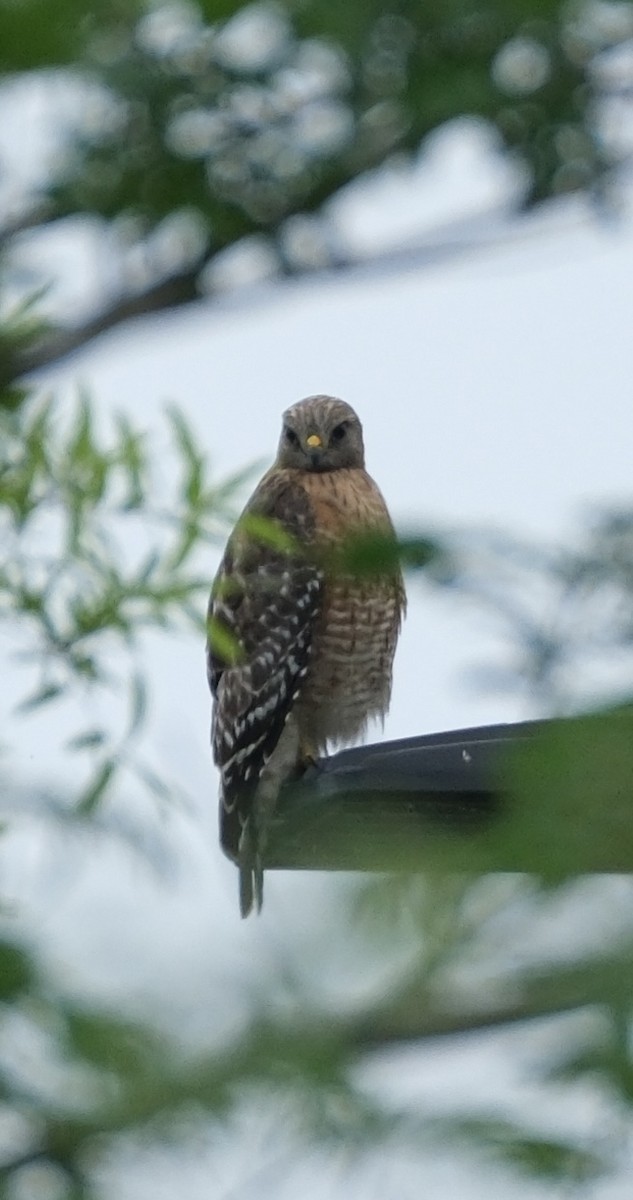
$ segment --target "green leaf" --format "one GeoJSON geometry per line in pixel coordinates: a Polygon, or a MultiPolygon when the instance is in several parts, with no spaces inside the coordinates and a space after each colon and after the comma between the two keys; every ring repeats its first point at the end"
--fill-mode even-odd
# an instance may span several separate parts
{"type": "Polygon", "coordinates": [[[445,558],[445,552],[438,542],[430,538],[420,537],[398,538],[398,551],[401,564],[406,569],[414,570],[425,569],[430,566],[437,567],[437,564],[445,558]]]}
{"type": "Polygon", "coordinates": [[[328,555],[326,565],[338,572],[349,573],[356,576],[392,575],[397,572],[401,565],[407,568],[418,569],[426,568],[436,560],[440,554],[440,549],[436,543],[427,538],[413,537],[397,539],[395,534],[357,531],[347,537],[341,548],[332,555],[328,555]]]}
{"type": "Polygon", "coordinates": [[[93,812],[106,793],[111,784],[117,769],[117,763],[115,759],[109,757],[101,766],[80,797],[77,807],[78,815],[88,815],[93,812]]]}
{"type": "Polygon", "coordinates": [[[175,442],[182,455],[184,474],[182,488],[183,497],[190,508],[195,509],[199,507],[203,491],[204,466],[205,458],[197,449],[193,433],[181,412],[173,406],[168,411],[168,415],[175,438],[175,442]]]}
{"type": "Polygon", "coordinates": [[[102,498],[110,467],[109,457],[98,448],[93,428],[92,410],[88,397],[84,395],[80,400],[76,414],[74,428],[67,447],[67,455],[71,470],[69,474],[70,490],[80,504],[90,501],[94,505],[102,498]]]}
{"type": "Polygon", "coordinates": [[[163,780],[158,774],[143,764],[134,763],[134,772],[136,775],[156,798],[162,801],[172,801],[174,798],[174,788],[163,780]]]}
{"type": "Polygon", "coordinates": [[[44,706],[57,698],[66,692],[66,685],[58,684],[46,684],[39,688],[30,696],[19,704],[15,711],[20,714],[26,714],[44,706]]]}
{"type": "Polygon", "coordinates": [[[4,1002],[10,1002],[33,985],[35,978],[35,971],[31,960],[27,953],[11,943],[4,941],[0,943],[0,999],[4,1002]]]}
{"type": "Polygon", "coordinates": [[[425,569],[436,563],[442,552],[438,544],[430,539],[418,537],[398,538],[392,533],[357,531],[349,535],[341,547],[326,557],[326,568],[360,577],[369,576],[393,575],[402,567],[410,569],[425,569]]]}
{"type": "Polygon", "coordinates": [[[395,536],[388,533],[356,532],[348,537],[341,548],[332,557],[331,568],[337,572],[342,572],[361,577],[368,576],[393,575],[399,568],[399,549],[395,536]]]}
{"type": "Polygon", "coordinates": [[[280,524],[276,519],[260,515],[256,513],[246,513],[240,520],[238,528],[238,535],[242,535],[254,542],[259,543],[285,554],[296,553],[301,550],[297,542],[280,524]]]}
{"type": "Polygon", "coordinates": [[[470,1143],[474,1148],[491,1152],[494,1157],[519,1169],[523,1174],[551,1182],[586,1183],[599,1177],[608,1169],[608,1161],[590,1146],[579,1144],[571,1140],[552,1138],[546,1135],[528,1134],[518,1126],[508,1121],[475,1117],[448,1117],[430,1121],[431,1128],[443,1139],[470,1143]]]}
{"type": "Polygon", "coordinates": [[[141,566],[137,578],[137,586],[142,587],[150,582],[152,576],[160,564],[160,553],[156,550],[152,550],[145,561],[141,566]]]}
{"type": "Polygon", "coordinates": [[[28,389],[18,384],[13,385],[0,388],[0,408],[8,412],[15,412],[23,405],[29,394],[28,389]]]}
{"type": "Polygon", "coordinates": [[[633,707],[624,707],[592,715],[547,723],[537,737],[521,744],[513,757],[507,777],[513,796],[512,838],[527,838],[538,850],[543,874],[554,876],[585,871],[633,871],[633,707]],[[534,823],[536,813],[541,825],[527,833],[527,826],[534,823]]]}
{"type": "Polygon", "coordinates": [[[97,1014],[87,1012],[74,1008],[65,1008],[68,1043],[74,1055],[96,1067],[112,1071],[124,1077],[132,1076],[139,1083],[139,1072],[149,1070],[153,1072],[159,1067],[158,1046],[148,1032],[139,1027],[97,1014]]]}
{"type": "Polygon", "coordinates": [[[126,734],[127,739],[131,737],[139,731],[145,719],[147,711],[147,690],[145,681],[142,675],[137,672],[133,677],[130,686],[130,712],[129,721],[126,734]]]}
{"type": "Polygon", "coordinates": [[[104,731],[99,729],[90,729],[73,737],[66,742],[66,748],[72,751],[76,751],[88,749],[96,749],[103,745],[106,739],[106,735],[104,731]]]}
{"type": "Polygon", "coordinates": [[[212,617],[207,620],[207,636],[209,647],[215,657],[221,660],[228,666],[233,666],[239,663],[244,658],[244,651],[237,639],[220,620],[212,617]]]}
{"type": "Polygon", "coordinates": [[[76,674],[89,681],[94,683],[104,678],[104,674],[100,668],[96,656],[87,654],[74,646],[68,648],[67,656],[67,660],[76,674]]]}
{"type": "Polygon", "coordinates": [[[134,430],[127,417],[118,413],[115,418],[119,439],[114,458],[124,472],[127,491],[121,506],[126,511],[132,511],[141,508],[146,498],[147,490],[147,457],[144,435],[134,430]]]}
{"type": "Polygon", "coordinates": [[[182,565],[199,543],[202,537],[202,528],[198,520],[190,520],[185,518],[181,524],[180,536],[177,543],[168,560],[168,567],[170,571],[178,570],[182,565]]]}

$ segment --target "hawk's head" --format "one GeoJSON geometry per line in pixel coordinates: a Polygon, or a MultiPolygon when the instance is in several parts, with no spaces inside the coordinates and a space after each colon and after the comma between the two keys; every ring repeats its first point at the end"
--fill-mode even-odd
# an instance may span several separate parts
{"type": "Polygon", "coordinates": [[[283,415],[283,424],[276,465],[280,467],[319,472],[348,468],[364,468],[364,452],[362,428],[360,421],[354,410],[346,402],[330,396],[318,395],[300,401],[288,409],[283,415]]]}

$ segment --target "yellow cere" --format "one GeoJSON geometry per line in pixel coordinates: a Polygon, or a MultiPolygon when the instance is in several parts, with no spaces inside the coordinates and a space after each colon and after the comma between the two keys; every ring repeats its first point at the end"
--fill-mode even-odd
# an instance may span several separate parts
{"type": "Polygon", "coordinates": [[[312,448],[317,447],[322,445],[322,440],[320,436],[316,434],[311,434],[306,440],[306,444],[312,448]]]}

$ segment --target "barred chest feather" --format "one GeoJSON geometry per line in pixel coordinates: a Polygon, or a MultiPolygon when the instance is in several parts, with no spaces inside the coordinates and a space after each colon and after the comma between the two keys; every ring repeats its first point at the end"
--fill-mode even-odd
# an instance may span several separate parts
{"type": "MultiPolygon", "coordinates": [[[[311,664],[296,710],[301,739],[320,754],[329,746],[353,741],[361,736],[371,718],[383,718],[389,707],[392,679],[392,666],[405,600],[402,578],[397,574],[362,577],[338,574],[325,580],[322,608],[314,630],[311,664]]],[[[335,545],[355,531],[392,533],[392,525],[381,492],[364,470],[348,469],[328,473],[305,475],[303,482],[316,518],[316,536],[321,546],[335,545]]]]}

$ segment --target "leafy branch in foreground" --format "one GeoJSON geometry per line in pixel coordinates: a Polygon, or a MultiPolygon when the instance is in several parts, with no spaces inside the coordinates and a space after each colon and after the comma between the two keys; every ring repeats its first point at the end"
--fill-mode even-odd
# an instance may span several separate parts
{"type": "MultiPolygon", "coordinates": [[[[502,1027],[509,1029],[536,1018],[594,1008],[594,1020],[586,1020],[575,1043],[559,1046],[538,1075],[558,1090],[562,1080],[591,1081],[597,1072],[616,1104],[631,1105],[629,1049],[618,1044],[623,1014],[630,1006],[631,942],[548,965],[513,961],[511,949],[518,934],[529,947],[535,920],[547,901],[529,882],[450,880],[439,884],[408,881],[409,912],[399,904],[395,921],[389,918],[382,889],[374,890],[372,913],[379,916],[383,931],[372,942],[372,953],[395,941],[408,950],[408,966],[392,967],[387,981],[350,1007],[334,1011],[324,998],[324,985],[310,985],[311,946],[293,981],[286,979],[282,1005],[275,987],[261,986],[234,1035],[185,1049],[181,1038],[81,1004],[51,987],[31,958],[7,942],[0,944],[0,994],[5,1004],[0,1030],[17,1017],[41,1046],[38,1079],[34,1079],[26,1063],[15,1066],[6,1091],[24,1124],[20,1155],[5,1152],[0,1161],[0,1180],[15,1177],[36,1160],[55,1166],[88,1197],[95,1172],[115,1155],[119,1137],[157,1146],[172,1138],[183,1146],[202,1120],[226,1141],[236,1117],[249,1107],[277,1122],[294,1154],[342,1150],[360,1156],[378,1142],[385,1152],[391,1144],[422,1154],[432,1145],[464,1144],[528,1174],[562,1184],[609,1175],[624,1152],[625,1128],[607,1144],[572,1123],[553,1134],[546,1120],[512,1120],[461,1099],[441,1116],[414,1102],[404,1105],[373,1085],[366,1069],[390,1050],[502,1027]],[[484,965],[485,984],[473,987],[472,971],[484,965]]],[[[321,947],[324,964],[331,951],[321,947]]]]}
{"type": "Polygon", "coordinates": [[[108,433],[88,398],[83,396],[69,413],[51,399],[25,403],[14,411],[0,410],[0,530],[5,551],[0,568],[0,623],[9,631],[12,654],[32,686],[19,700],[16,710],[22,717],[70,697],[84,696],[90,711],[89,697],[102,690],[113,697],[119,732],[90,720],[67,740],[68,750],[93,756],[93,770],[80,798],[82,808],[90,808],[102,797],[137,740],[146,715],[146,687],[136,654],[142,634],[150,629],[203,628],[203,602],[208,590],[208,570],[199,553],[222,532],[247,471],[214,483],[209,466],[182,414],[172,410],[167,421],[167,445],[159,457],[149,437],[120,414],[108,433]]]}
{"type": "MultiPolygon", "coordinates": [[[[501,208],[530,206],[569,191],[604,198],[613,169],[622,161],[622,145],[603,112],[612,97],[628,105],[630,70],[624,64],[631,29],[627,5],[568,4],[558,0],[470,0],[460,5],[444,0],[429,6],[406,0],[378,5],[346,0],[344,11],[329,1],[250,3],[239,0],[105,2],[86,11],[84,0],[63,0],[63,12],[41,0],[0,4],[0,77],[47,96],[53,115],[59,81],[75,98],[45,128],[58,152],[40,156],[39,175],[13,211],[0,212],[0,247],[8,294],[23,291],[24,275],[40,284],[48,257],[39,250],[64,222],[68,230],[86,219],[111,267],[97,283],[95,309],[68,325],[51,302],[51,324],[33,341],[14,338],[0,348],[0,382],[15,382],[142,313],[157,313],[220,291],[233,252],[265,260],[265,271],[277,277],[349,269],[364,261],[337,215],[339,197],[375,170],[414,167],[427,138],[453,121],[474,120],[515,178],[501,208]],[[614,80],[604,62],[619,52],[621,60],[614,80]]],[[[417,262],[436,261],[437,253],[456,253],[465,240],[448,227],[413,247],[417,262]]],[[[412,259],[410,244],[370,259],[381,268],[412,259]]],[[[9,99],[3,120],[15,120],[9,99]]]]}

